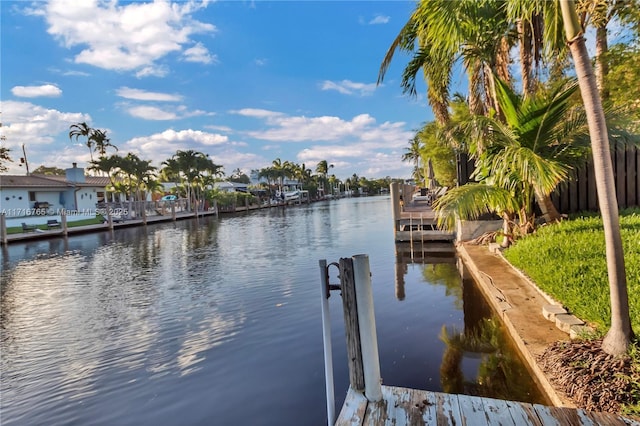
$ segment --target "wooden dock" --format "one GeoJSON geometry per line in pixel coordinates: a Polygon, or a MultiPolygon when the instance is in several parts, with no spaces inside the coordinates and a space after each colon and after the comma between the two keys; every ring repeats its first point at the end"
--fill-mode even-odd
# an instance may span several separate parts
{"type": "Polygon", "coordinates": [[[400,192],[411,193],[409,188],[414,188],[405,184],[402,192],[396,184],[392,184],[391,189],[391,197],[394,225],[395,242],[420,242],[424,243],[433,242],[450,242],[455,240],[455,233],[438,229],[435,215],[429,203],[425,200],[414,200],[407,196],[401,204],[400,199],[400,192]]]}
{"type": "Polygon", "coordinates": [[[605,425],[609,426],[640,425],[638,421],[608,413],[590,412],[580,409],[562,408],[473,396],[448,394],[382,385],[382,402],[369,402],[362,393],[349,389],[345,402],[334,426],[423,425],[432,425],[515,426],[533,425],[540,426],[588,426],[605,425]]]}
{"type": "Polygon", "coordinates": [[[549,406],[474,396],[450,394],[392,386],[383,386],[380,372],[369,260],[367,255],[357,255],[350,258],[342,258],[337,262],[320,261],[321,272],[323,325],[327,404],[327,423],[331,426],[418,426],[422,425],[517,426],[592,426],[599,425],[614,426],[631,425],[640,426],[640,422],[616,414],[586,411],[582,409],[549,406]],[[336,420],[334,398],[330,327],[328,311],[329,293],[339,289],[343,304],[346,344],[350,386],[342,408],[336,420]],[[329,283],[328,267],[333,265],[338,267],[339,285],[329,283]]]}

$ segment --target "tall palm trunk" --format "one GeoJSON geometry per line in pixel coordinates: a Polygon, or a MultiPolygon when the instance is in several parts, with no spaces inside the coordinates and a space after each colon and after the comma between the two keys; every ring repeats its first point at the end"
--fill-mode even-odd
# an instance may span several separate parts
{"type": "Polygon", "coordinates": [[[602,349],[609,354],[618,355],[626,353],[633,336],[630,319],[627,284],[622,241],[620,231],[617,201],[606,124],[601,101],[597,88],[596,81],[582,34],[583,30],[579,23],[573,0],[560,0],[568,43],[573,59],[586,112],[592,148],[597,190],[600,210],[602,216],[606,247],[606,254],[611,304],[611,327],[603,341],[602,349]]]}
{"type": "Polygon", "coordinates": [[[550,195],[546,195],[541,191],[535,188],[535,195],[536,201],[539,207],[543,217],[547,223],[557,222],[562,218],[552,201],[550,195]]]}
{"type": "Polygon", "coordinates": [[[524,96],[528,97],[532,96],[535,90],[534,80],[532,70],[533,61],[532,54],[532,32],[528,23],[520,19],[517,22],[517,29],[520,46],[519,50],[522,78],[522,87],[524,96]]]}
{"type": "Polygon", "coordinates": [[[607,27],[605,26],[596,28],[596,48],[595,69],[597,85],[602,99],[605,100],[609,98],[609,92],[606,86],[606,77],[608,73],[608,63],[607,54],[608,50],[607,33],[607,27]]]}

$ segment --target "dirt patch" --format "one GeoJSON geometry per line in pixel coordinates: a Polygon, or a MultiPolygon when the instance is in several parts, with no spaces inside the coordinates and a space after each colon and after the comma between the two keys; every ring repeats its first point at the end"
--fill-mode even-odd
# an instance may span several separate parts
{"type": "Polygon", "coordinates": [[[594,340],[579,340],[558,342],[551,344],[539,358],[539,364],[554,386],[560,390],[578,406],[587,410],[615,413],[620,413],[622,405],[637,403],[633,396],[639,391],[632,384],[631,378],[640,379],[639,374],[632,371],[631,360],[629,356],[617,357],[607,354],[601,349],[602,339],[594,340]]]}

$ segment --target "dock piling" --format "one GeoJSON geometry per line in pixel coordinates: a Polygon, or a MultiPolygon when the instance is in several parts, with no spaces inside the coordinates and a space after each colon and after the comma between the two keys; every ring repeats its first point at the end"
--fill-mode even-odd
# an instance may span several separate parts
{"type": "Polygon", "coordinates": [[[62,234],[65,236],[69,235],[68,234],[68,226],[67,222],[66,209],[62,209],[61,214],[61,218],[62,234]]]}
{"type": "Polygon", "coordinates": [[[371,275],[368,255],[362,255],[352,256],[353,262],[353,268],[358,312],[360,339],[362,350],[362,358],[364,370],[365,392],[366,399],[372,402],[382,401],[381,378],[373,301],[373,295],[371,283],[371,275]]]}
{"type": "Polygon", "coordinates": [[[5,246],[8,242],[7,235],[6,222],[6,218],[5,213],[0,213],[0,237],[2,242],[5,246]]]}
{"type": "Polygon", "coordinates": [[[324,259],[319,261],[321,276],[322,321],[323,337],[324,358],[325,378],[327,413],[327,418],[328,426],[333,426],[335,421],[335,401],[332,357],[331,330],[329,308],[329,277],[327,267],[327,263],[324,259]]]}

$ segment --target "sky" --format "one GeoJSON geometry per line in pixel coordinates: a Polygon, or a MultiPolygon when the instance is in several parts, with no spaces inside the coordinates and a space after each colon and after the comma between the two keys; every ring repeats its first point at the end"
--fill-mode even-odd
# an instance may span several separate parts
{"type": "Polygon", "coordinates": [[[275,159],[295,162],[313,170],[322,159],[335,166],[330,171],[343,180],[355,174],[369,178],[410,177],[412,164],[400,160],[417,128],[434,118],[420,86],[417,99],[403,95],[399,81],[408,57],[397,55],[382,85],[376,85],[379,67],[385,53],[416,5],[414,1],[294,1],[144,2],[55,0],[30,2],[4,0],[0,1],[1,27],[0,97],[3,144],[10,149],[9,174],[26,174],[25,167],[19,167],[23,144],[31,171],[41,165],[68,168],[74,162],[86,168],[91,157],[84,138],[69,139],[69,126],[81,122],[105,131],[120,154],[133,153],[157,166],[180,150],[196,150],[207,154],[230,175],[238,168],[245,172],[270,166],[275,159]]]}

